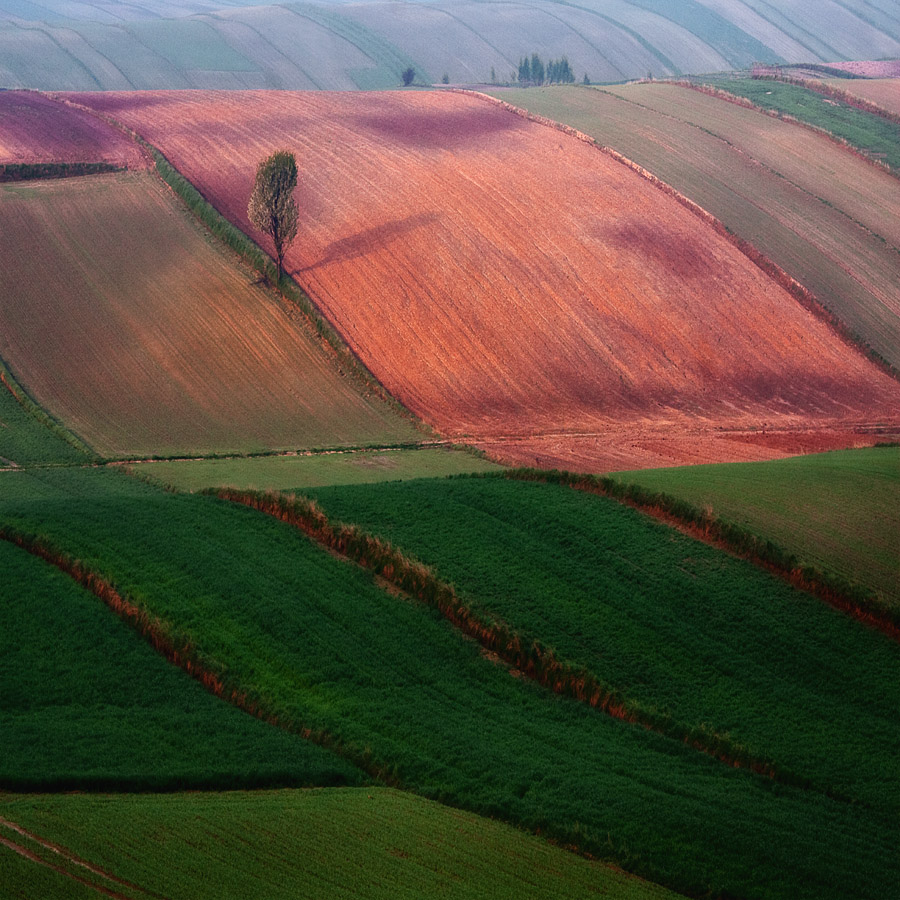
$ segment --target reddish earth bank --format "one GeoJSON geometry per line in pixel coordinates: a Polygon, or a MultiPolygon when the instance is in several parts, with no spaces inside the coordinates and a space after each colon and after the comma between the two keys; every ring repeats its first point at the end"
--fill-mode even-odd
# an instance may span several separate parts
{"type": "MultiPolygon", "coordinates": [[[[481,441],[568,441],[582,452],[596,435],[610,435],[619,448],[652,427],[685,444],[672,461],[722,457],[716,448],[736,444],[707,438],[718,430],[846,429],[900,419],[900,387],[788,294],[723,236],[645,178],[584,142],[474,97],[447,93],[350,94],[198,91],[68,95],[129,125],[157,146],[223,213],[250,233],[246,207],[257,161],[280,146],[296,151],[300,166],[301,229],[286,264],[374,374],[409,408],[450,436],[481,441]]],[[[737,459],[772,455],[770,448],[746,442],[737,459]]],[[[604,454],[589,454],[581,468],[606,467],[604,454]]],[[[647,464],[640,453],[618,467],[647,464]]]]}

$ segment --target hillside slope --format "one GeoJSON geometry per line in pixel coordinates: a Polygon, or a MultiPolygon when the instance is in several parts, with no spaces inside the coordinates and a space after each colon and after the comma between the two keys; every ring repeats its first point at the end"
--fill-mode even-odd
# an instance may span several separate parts
{"type": "Polygon", "coordinates": [[[535,51],[551,59],[567,54],[578,80],[586,73],[594,82],[744,68],[754,63],[814,62],[900,56],[900,20],[888,4],[856,0],[766,3],[753,0],[532,0],[528,3],[468,0],[376,0],[273,4],[219,0],[190,0],[182,5],[164,0],[141,0],[127,5],[106,0],[92,4],[59,0],[0,0],[0,86],[65,90],[195,88],[373,89],[398,85],[405,66],[414,65],[423,81],[436,81],[446,73],[451,82],[469,82],[508,81],[520,58],[535,51]]]}
{"type": "Polygon", "coordinates": [[[0,229],[5,247],[0,255],[0,356],[34,398],[103,455],[199,453],[398,442],[417,438],[415,427],[377,398],[363,396],[353,381],[343,375],[303,318],[262,289],[194,223],[159,179],[142,172],[22,183],[0,187],[0,229]]]}
{"type": "Polygon", "coordinates": [[[458,94],[178,93],[80,95],[75,98],[125,121],[157,145],[225,215],[247,230],[246,205],[257,161],[277,146],[294,149],[301,163],[301,232],[288,257],[287,266],[380,381],[408,407],[448,435],[490,442],[612,432],[619,447],[628,440],[621,429],[666,426],[673,432],[769,428],[843,427],[897,418],[900,386],[858,354],[703,221],[644,178],[581,140],[523,118],[483,99],[458,94]]]}

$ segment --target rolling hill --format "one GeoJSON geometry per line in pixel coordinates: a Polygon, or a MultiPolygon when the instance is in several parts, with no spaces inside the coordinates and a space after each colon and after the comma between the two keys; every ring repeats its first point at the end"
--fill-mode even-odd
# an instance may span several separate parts
{"type": "Polygon", "coordinates": [[[64,90],[195,88],[374,89],[398,85],[403,68],[413,64],[423,81],[483,82],[508,80],[522,55],[537,52],[552,58],[567,54],[579,81],[585,73],[595,82],[744,68],[753,63],[818,62],[900,55],[900,18],[891,4],[864,0],[792,0],[775,4],[752,0],[538,0],[527,3],[470,0],[335,2],[261,4],[208,0],[85,3],[74,0],[0,0],[0,86],[64,90]]]}
{"type": "Polygon", "coordinates": [[[896,420],[900,388],[753,264],[733,243],[660,187],[581,139],[527,119],[486,100],[456,93],[354,94],[235,92],[73,94],[75,99],[123,121],[158,147],[227,217],[249,232],[245,209],[257,161],[277,146],[295,150],[301,163],[301,230],[286,265],[370,370],[407,407],[448,436],[484,443],[509,456],[534,461],[552,440],[555,453],[594,440],[581,464],[596,469],[646,466],[660,454],[631,440],[658,426],[687,444],[671,448],[671,460],[690,461],[700,435],[717,437],[704,461],[767,456],[759,430],[849,429],[896,420]],[[723,431],[754,431],[747,443],[718,439],[723,431]],[[611,455],[603,445],[603,435],[619,448],[611,455]]]}

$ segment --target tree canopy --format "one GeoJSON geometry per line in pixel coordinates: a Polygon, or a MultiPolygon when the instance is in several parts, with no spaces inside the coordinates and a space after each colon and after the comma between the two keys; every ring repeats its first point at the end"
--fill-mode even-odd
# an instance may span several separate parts
{"type": "Polygon", "coordinates": [[[272,239],[276,253],[279,282],[283,274],[283,261],[285,251],[298,232],[299,210],[293,194],[297,184],[298,173],[296,159],[292,151],[280,150],[260,162],[257,169],[255,182],[248,206],[248,216],[253,225],[272,239]]]}

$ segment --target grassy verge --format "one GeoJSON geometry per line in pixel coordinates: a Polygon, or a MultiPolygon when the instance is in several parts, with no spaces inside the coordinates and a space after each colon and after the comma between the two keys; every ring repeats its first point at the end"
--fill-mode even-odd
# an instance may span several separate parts
{"type": "Polygon", "coordinates": [[[900,863],[892,852],[899,838],[896,817],[883,806],[843,802],[817,791],[779,784],[749,771],[727,767],[678,742],[612,718],[511,674],[431,609],[379,588],[371,574],[331,556],[292,528],[252,510],[205,496],[164,493],[110,471],[61,469],[29,473],[0,481],[0,515],[10,528],[39,533],[42,539],[97,571],[140,608],[187,636],[203,664],[240,692],[259,698],[279,721],[330,732],[343,753],[368,760],[394,782],[426,796],[535,830],[682,892],[755,898],[843,898],[857,894],[887,895],[900,878],[900,863]]]}
{"type": "Polygon", "coordinates": [[[24,164],[0,164],[0,183],[49,178],[62,178],[122,171],[123,167],[114,164],[102,162],[82,162],[80,163],[46,163],[24,164]]]}
{"type": "Polygon", "coordinates": [[[72,462],[85,461],[96,456],[87,445],[48,414],[23,390],[4,363],[0,359],[0,456],[19,465],[34,463],[72,462]]]}
{"type": "Polygon", "coordinates": [[[843,141],[869,158],[882,162],[895,172],[900,170],[900,124],[853,106],[837,98],[830,98],[800,85],[764,79],[737,78],[710,78],[705,76],[697,82],[748,100],[759,107],[800,121],[825,131],[843,141]]]}
{"type": "MultiPolygon", "coordinates": [[[[107,885],[132,897],[127,885],[141,885],[140,898],[148,892],[177,900],[214,900],[234,896],[347,900],[364,895],[371,900],[428,897],[515,900],[524,896],[582,899],[602,896],[614,900],[646,900],[676,896],[666,890],[589,861],[504,825],[390,789],[367,788],[190,795],[31,797],[0,797],[0,816],[43,839],[65,847],[65,856],[50,854],[35,841],[0,826],[0,834],[77,874],[86,874],[84,867],[66,864],[74,856],[123,881],[107,885]]],[[[0,877],[6,876],[9,852],[0,856],[0,877]]]]}

